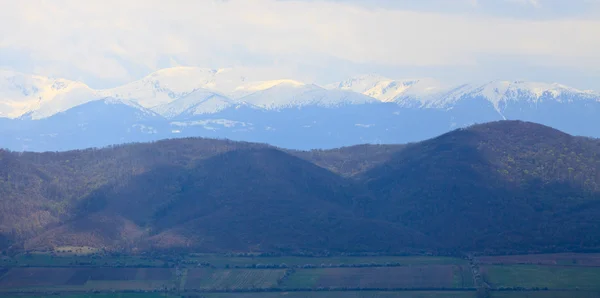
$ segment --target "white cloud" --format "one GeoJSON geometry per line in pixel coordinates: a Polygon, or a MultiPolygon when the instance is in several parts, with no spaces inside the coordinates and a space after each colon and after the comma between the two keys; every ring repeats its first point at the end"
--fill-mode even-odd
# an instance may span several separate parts
{"type": "MultiPolygon", "coordinates": [[[[536,21],[473,15],[407,11],[378,8],[369,9],[340,2],[322,2],[255,0],[206,1],[184,0],[163,1],[157,0],[86,0],[23,0],[19,1],[4,1],[0,17],[0,48],[17,49],[28,53],[40,71],[65,74],[84,73],[100,79],[130,80],[129,64],[152,70],[158,68],[162,58],[181,64],[199,66],[213,66],[258,65],[270,70],[277,70],[285,75],[293,75],[299,65],[315,60],[322,61],[329,58],[361,64],[381,64],[399,67],[460,67],[477,65],[480,56],[507,56],[530,57],[549,65],[588,69],[600,67],[600,39],[592,37],[600,36],[600,20],[570,19],[536,21]]],[[[506,0],[526,2],[537,6],[541,5],[538,0],[506,0]]]]}

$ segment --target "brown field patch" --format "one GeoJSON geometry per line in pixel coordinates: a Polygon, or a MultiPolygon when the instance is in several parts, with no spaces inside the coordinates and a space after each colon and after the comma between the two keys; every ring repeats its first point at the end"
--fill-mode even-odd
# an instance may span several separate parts
{"type": "Polygon", "coordinates": [[[483,264],[498,264],[496,265],[504,264],[508,265],[519,264],[545,265],[554,266],[577,266],[596,267],[600,267],[600,254],[586,254],[564,253],[562,254],[548,254],[526,255],[495,256],[485,256],[476,258],[483,264]]]}
{"type": "MultiPolygon", "coordinates": [[[[463,287],[465,283],[469,283],[471,281],[461,281],[462,276],[461,272],[466,272],[467,269],[460,266],[448,265],[434,265],[432,266],[381,267],[373,268],[331,268],[321,269],[320,276],[316,279],[315,288],[322,287],[347,288],[383,288],[387,289],[402,288],[452,288],[463,287]]],[[[464,278],[472,278],[469,276],[464,278]]]]}
{"type": "Polygon", "coordinates": [[[72,276],[77,273],[77,269],[69,268],[12,268],[0,280],[0,289],[33,287],[41,287],[67,285],[72,276]]]}

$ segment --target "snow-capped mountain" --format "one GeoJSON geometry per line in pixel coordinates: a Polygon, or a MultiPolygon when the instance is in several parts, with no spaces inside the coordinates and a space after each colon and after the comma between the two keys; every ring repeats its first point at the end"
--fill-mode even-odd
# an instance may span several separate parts
{"type": "Polygon", "coordinates": [[[220,94],[204,89],[198,89],[169,103],[154,107],[152,110],[161,115],[169,119],[184,116],[189,116],[213,114],[217,113],[229,108],[240,106],[245,104],[236,102],[220,94]]]}
{"type": "Polygon", "coordinates": [[[342,82],[327,85],[327,89],[348,90],[356,92],[378,99],[383,102],[394,102],[405,107],[438,108],[448,108],[462,100],[478,98],[487,100],[499,110],[508,102],[521,102],[538,103],[542,101],[553,100],[560,102],[578,100],[594,100],[599,98],[600,94],[587,90],[580,90],[556,83],[551,84],[547,83],[516,81],[494,81],[482,83],[471,83],[454,86],[441,83],[432,79],[400,80],[394,80],[376,75],[363,75],[346,80],[342,82]]]}
{"type": "Polygon", "coordinates": [[[337,83],[327,85],[326,88],[330,89],[345,90],[360,93],[383,102],[395,102],[402,98],[408,99],[411,98],[428,98],[441,92],[447,87],[435,80],[431,79],[395,80],[376,75],[362,75],[337,83]]]}
{"type": "Polygon", "coordinates": [[[353,104],[364,104],[376,102],[374,98],[363,95],[358,93],[341,90],[329,90],[313,84],[305,84],[300,82],[289,80],[260,82],[240,87],[235,91],[240,92],[256,91],[238,99],[239,101],[251,104],[258,107],[271,110],[275,110],[289,108],[297,108],[309,106],[332,107],[353,104]]]}
{"type": "Polygon", "coordinates": [[[445,99],[445,104],[458,101],[465,98],[475,98],[479,97],[484,98],[492,103],[495,107],[500,108],[503,103],[512,102],[520,102],[539,103],[545,101],[551,100],[559,102],[571,102],[574,100],[594,100],[598,98],[600,94],[587,90],[580,90],[556,83],[552,84],[545,83],[516,81],[512,82],[508,81],[494,81],[482,84],[467,84],[463,85],[449,93],[445,99]]]}
{"type": "Polygon", "coordinates": [[[277,146],[299,149],[339,147],[362,143],[402,143],[422,140],[470,124],[508,119],[532,121],[551,126],[576,135],[600,137],[600,94],[556,84],[515,81],[496,81],[450,85],[431,79],[396,80],[374,75],[359,76],[323,87],[314,84],[290,80],[248,81],[245,72],[234,69],[215,70],[190,67],[177,67],[157,71],[141,79],[119,87],[103,90],[95,90],[79,82],[0,70],[0,147],[16,150],[65,150],[137,141],[150,141],[164,138],[201,136],[270,143],[277,146]]]}
{"type": "Polygon", "coordinates": [[[102,91],[103,95],[124,99],[135,100],[141,105],[147,108],[151,108],[167,104],[191,93],[199,89],[207,89],[215,86],[215,77],[219,74],[220,70],[189,67],[176,67],[157,71],[137,81],[112,89],[102,91]]]}
{"type": "Polygon", "coordinates": [[[64,79],[55,79],[34,75],[29,75],[11,71],[0,70],[0,117],[11,118],[15,118],[20,117],[26,114],[29,119],[41,119],[69,109],[92,100],[96,99],[100,96],[97,91],[93,90],[83,83],[64,79]]]}

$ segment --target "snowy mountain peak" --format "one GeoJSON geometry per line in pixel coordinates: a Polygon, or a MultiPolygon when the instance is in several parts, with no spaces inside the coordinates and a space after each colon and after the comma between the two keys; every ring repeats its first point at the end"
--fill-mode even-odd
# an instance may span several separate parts
{"type": "Polygon", "coordinates": [[[382,76],[374,74],[366,74],[350,78],[344,81],[328,85],[326,88],[331,89],[335,89],[350,90],[356,92],[362,93],[372,88],[380,82],[385,81],[392,81],[392,80],[382,76]]]}
{"type": "Polygon", "coordinates": [[[16,118],[26,114],[33,119],[39,119],[44,118],[97,98],[97,92],[93,90],[83,83],[64,79],[54,79],[46,77],[34,75],[30,75],[4,70],[0,72],[0,117],[16,118]]]}
{"type": "Polygon", "coordinates": [[[236,103],[224,96],[208,90],[203,89],[199,89],[170,103],[155,107],[152,110],[167,118],[173,118],[181,116],[189,116],[207,114],[214,114],[239,104],[236,103]]]}
{"type": "MultiPolygon", "coordinates": [[[[272,86],[266,89],[252,93],[238,100],[261,108],[273,110],[288,108],[299,108],[307,106],[333,107],[351,104],[362,104],[375,102],[376,100],[365,95],[349,91],[341,90],[328,90],[313,84],[305,84],[294,81],[290,81],[280,82],[277,84],[272,84],[272,86]]],[[[262,84],[259,86],[268,86],[271,84],[262,84]]]]}
{"type": "Polygon", "coordinates": [[[556,83],[527,82],[523,81],[493,81],[483,84],[467,84],[449,93],[447,97],[448,101],[453,102],[465,98],[475,98],[482,97],[489,101],[498,109],[501,102],[514,101],[518,101],[537,102],[545,100],[566,101],[571,101],[575,98],[582,99],[591,99],[598,98],[599,94],[589,91],[584,91],[556,83]]]}
{"type": "Polygon", "coordinates": [[[519,81],[491,81],[458,85],[447,85],[432,79],[396,80],[373,74],[357,76],[344,81],[322,87],[289,79],[247,82],[247,70],[233,69],[215,69],[192,67],[174,67],[156,71],[137,81],[111,89],[95,90],[80,82],[26,74],[0,69],[0,118],[17,118],[42,119],[94,100],[109,98],[114,101],[154,111],[167,118],[172,118],[182,114],[189,115],[214,114],[232,107],[245,106],[273,110],[314,106],[331,108],[339,106],[383,102],[393,102],[402,107],[450,109],[461,101],[474,99],[488,101],[500,112],[510,102],[536,103],[544,101],[568,102],[582,100],[600,100],[600,94],[588,90],[584,91],[556,83],[546,83],[519,81]]]}
{"type": "MultiPolygon", "coordinates": [[[[414,88],[417,84],[422,83],[421,85],[434,83],[430,80],[425,79],[415,80],[394,80],[377,75],[369,74],[371,75],[363,75],[351,78],[342,82],[331,84],[326,87],[330,89],[347,90],[363,94],[377,99],[383,102],[393,102],[400,96],[406,93],[409,89],[414,88]]],[[[426,87],[420,87],[421,91],[425,91],[426,87]]]]}
{"type": "Polygon", "coordinates": [[[104,91],[103,95],[121,98],[126,98],[138,101],[141,105],[147,108],[152,108],[167,104],[177,99],[185,96],[199,89],[205,89],[215,91],[221,93],[227,93],[235,87],[243,83],[244,78],[231,71],[231,69],[214,69],[191,67],[174,67],[156,71],[145,77],[137,81],[112,89],[104,91]]]}
{"type": "Polygon", "coordinates": [[[589,99],[600,98],[598,94],[591,91],[583,91],[560,84],[518,81],[493,81],[482,83],[472,83],[455,86],[443,84],[433,79],[401,80],[394,80],[376,75],[361,75],[338,83],[327,85],[329,89],[346,90],[360,93],[377,99],[383,102],[395,102],[403,107],[440,108],[449,108],[462,99],[479,98],[489,101],[499,111],[502,102],[515,101],[537,102],[543,100],[569,101],[579,99],[589,99]]]}
{"type": "Polygon", "coordinates": [[[111,97],[135,100],[141,105],[147,108],[150,108],[166,104],[186,95],[198,89],[214,87],[214,77],[217,72],[216,70],[202,68],[188,67],[176,67],[157,71],[139,80],[113,89],[105,90],[103,94],[111,97]]]}
{"type": "Polygon", "coordinates": [[[298,88],[306,86],[307,84],[298,81],[286,79],[281,80],[260,81],[244,84],[235,88],[231,94],[232,98],[241,98],[255,92],[263,91],[272,88],[276,86],[281,86],[294,88],[298,88]]]}

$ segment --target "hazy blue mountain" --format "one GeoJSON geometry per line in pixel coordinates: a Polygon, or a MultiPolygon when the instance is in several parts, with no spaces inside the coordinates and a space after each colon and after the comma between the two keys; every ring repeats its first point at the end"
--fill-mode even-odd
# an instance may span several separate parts
{"type": "Polygon", "coordinates": [[[366,143],[401,143],[421,141],[451,130],[473,124],[507,119],[532,121],[553,127],[574,135],[600,137],[600,95],[591,91],[584,91],[557,84],[499,81],[465,84],[454,86],[427,79],[393,80],[374,75],[361,76],[323,87],[291,80],[246,82],[233,71],[201,69],[185,67],[162,70],[129,84],[108,90],[94,90],[79,82],[6,72],[2,73],[0,88],[0,105],[6,108],[5,118],[0,118],[0,147],[16,150],[61,150],[181,137],[207,137],[269,143],[278,146],[297,149],[330,148],[366,143]]]}

